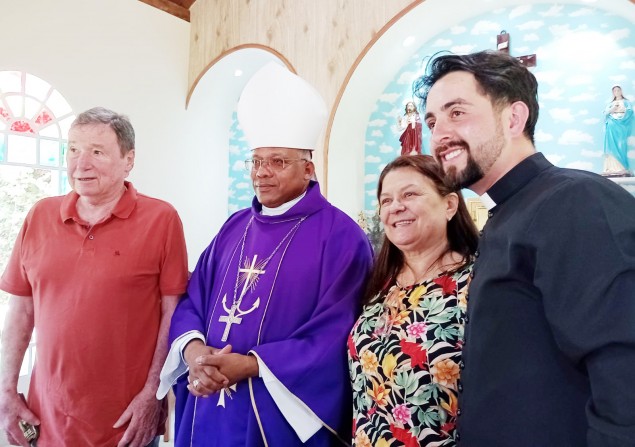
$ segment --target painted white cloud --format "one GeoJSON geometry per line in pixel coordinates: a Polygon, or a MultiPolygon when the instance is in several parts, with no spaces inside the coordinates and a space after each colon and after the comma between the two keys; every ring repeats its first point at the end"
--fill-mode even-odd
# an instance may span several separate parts
{"type": "Polygon", "coordinates": [[[609,80],[610,80],[614,83],[622,83],[628,79],[626,75],[617,75],[613,76],[609,76],[609,80]]]}
{"type": "Polygon", "coordinates": [[[245,165],[244,161],[240,160],[238,161],[237,161],[233,164],[232,169],[234,171],[244,171],[245,169],[245,165]]]}
{"type": "Polygon", "coordinates": [[[391,104],[393,104],[400,98],[401,94],[399,93],[384,93],[379,97],[379,101],[384,102],[391,104]]]}
{"type": "Polygon", "coordinates": [[[519,46],[514,49],[514,54],[519,55],[524,55],[529,53],[533,50],[528,46],[519,46]]]}
{"type": "Polygon", "coordinates": [[[228,192],[228,196],[229,198],[233,198],[235,195],[235,190],[231,189],[229,189],[228,192]]]}
{"type": "Polygon", "coordinates": [[[232,154],[236,154],[234,155],[240,154],[241,151],[239,146],[233,145],[229,145],[229,152],[232,154]]]}
{"type": "Polygon", "coordinates": [[[457,25],[459,26],[454,26],[450,28],[450,32],[454,35],[463,34],[466,32],[467,32],[467,28],[464,26],[457,25]]]}
{"type": "Polygon", "coordinates": [[[484,20],[480,20],[475,24],[470,33],[473,35],[492,34],[498,34],[503,27],[503,26],[498,23],[490,21],[484,20]]]}
{"type": "Polygon", "coordinates": [[[539,94],[539,96],[541,100],[561,100],[563,99],[564,89],[556,87],[555,87],[547,91],[539,94]]]}
{"type": "Polygon", "coordinates": [[[544,17],[557,17],[562,16],[561,11],[564,7],[560,5],[552,5],[547,11],[541,12],[539,14],[544,17]]]}
{"type": "Polygon", "coordinates": [[[370,183],[374,182],[378,180],[378,174],[366,174],[364,180],[365,183],[370,183]]]}
{"type": "Polygon", "coordinates": [[[476,45],[472,45],[466,44],[468,45],[461,45],[455,46],[450,49],[450,51],[456,54],[468,54],[473,52],[476,47],[476,45]]]}
{"type": "Polygon", "coordinates": [[[366,141],[365,142],[365,146],[376,146],[377,144],[377,142],[376,141],[368,140],[366,141]]]}
{"type": "Polygon", "coordinates": [[[571,96],[570,101],[572,102],[576,102],[591,101],[595,99],[597,95],[594,93],[589,93],[585,92],[578,95],[571,96]]]}
{"type": "Polygon", "coordinates": [[[380,130],[374,130],[371,132],[371,136],[376,137],[383,137],[383,132],[380,130]]]}
{"type": "Polygon", "coordinates": [[[236,200],[243,201],[251,201],[253,197],[253,195],[243,195],[237,198],[239,199],[236,200]]]}
{"type": "Polygon", "coordinates": [[[367,190],[366,193],[368,196],[372,196],[371,197],[376,195],[376,191],[374,190],[367,190]]]}
{"type": "Polygon", "coordinates": [[[449,47],[452,43],[452,40],[448,39],[438,39],[432,43],[433,48],[434,47],[445,48],[449,47]]]}
{"type": "Polygon", "coordinates": [[[402,73],[396,82],[398,83],[396,84],[412,84],[417,75],[417,73],[409,71],[407,71],[402,73]]]}
{"type": "Polygon", "coordinates": [[[532,20],[534,21],[529,21],[518,25],[518,29],[523,31],[530,30],[536,30],[541,28],[544,27],[544,22],[539,20],[532,20]]]}
{"type": "Polygon", "coordinates": [[[387,124],[387,121],[383,119],[374,119],[376,120],[369,121],[368,126],[371,127],[381,127],[387,124]]]}
{"type": "Polygon", "coordinates": [[[378,201],[377,199],[373,199],[371,202],[371,206],[375,208],[376,207],[378,206],[378,201]]]}
{"type": "Polygon", "coordinates": [[[555,36],[559,36],[566,35],[570,33],[571,33],[571,28],[569,24],[559,25],[560,24],[556,25],[549,26],[549,31],[555,36]]]}
{"type": "Polygon", "coordinates": [[[589,134],[575,129],[571,129],[565,131],[558,140],[558,143],[562,145],[575,145],[583,143],[593,144],[593,137],[589,134]]]}
{"type": "Polygon", "coordinates": [[[548,112],[552,118],[557,121],[568,122],[574,122],[574,117],[570,108],[553,108],[548,112]]]}
{"type": "Polygon", "coordinates": [[[569,14],[570,17],[579,17],[591,15],[595,11],[589,8],[581,8],[569,14]]]}
{"type": "Polygon", "coordinates": [[[580,116],[585,116],[589,114],[589,113],[588,109],[581,109],[579,110],[577,115],[580,116]]]}
{"type": "Polygon", "coordinates": [[[620,48],[616,50],[616,56],[620,58],[627,56],[635,57],[635,47],[627,47],[623,48],[620,48]]]}
{"type": "Polygon", "coordinates": [[[569,76],[567,79],[567,85],[571,86],[586,85],[593,84],[593,77],[587,74],[579,74],[577,75],[569,76]]]}
{"type": "Polygon", "coordinates": [[[608,37],[609,37],[611,41],[615,41],[623,39],[629,36],[631,31],[627,28],[621,28],[623,29],[613,30],[608,33],[608,37]]]}
{"type": "Polygon", "coordinates": [[[579,161],[575,161],[569,163],[565,165],[566,168],[583,170],[592,171],[593,169],[593,163],[591,162],[579,161]]]}
{"type": "Polygon", "coordinates": [[[553,85],[558,83],[563,74],[561,71],[549,70],[539,71],[534,72],[534,73],[540,85],[547,84],[553,85]]]}
{"type": "Polygon", "coordinates": [[[619,67],[622,69],[635,69],[635,61],[631,60],[627,61],[625,61],[620,64],[619,67]]]}
{"type": "Polygon", "coordinates": [[[519,6],[511,10],[508,17],[511,19],[519,17],[528,13],[532,10],[530,5],[522,5],[524,6],[519,6]]]}
{"type": "Polygon", "coordinates": [[[382,144],[379,148],[380,153],[393,153],[397,152],[395,147],[386,144],[382,144]]]}
{"type": "Polygon", "coordinates": [[[545,158],[555,165],[558,165],[560,161],[561,161],[566,157],[563,155],[559,154],[555,154],[545,153],[545,158]]]}
{"type": "Polygon", "coordinates": [[[242,183],[238,183],[234,186],[238,189],[246,189],[250,187],[251,185],[249,183],[245,182],[240,182],[242,183]]]}
{"type": "Polygon", "coordinates": [[[594,125],[600,123],[600,119],[598,118],[590,118],[583,120],[583,123],[587,125],[594,125]]]}
{"type": "Polygon", "coordinates": [[[400,107],[399,108],[395,107],[394,106],[391,110],[382,112],[384,116],[391,118],[400,116],[403,112],[404,108],[400,107]]]}
{"type": "Polygon", "coordinates": [[[368,155],[365,159],[366,162],[371,163],[378,163],[382,161],[382,160],[380,157],[372,155],[368,155]]]}
{"type": "MultiPolygon", "coordinates": [[[[627,145],[630,147],[635,147],[635,136],[632,136],[627,139],[627,145]]],[[[635,158],[635,155],[632,157],[635,158]]],[[[629,152],[629,156],[631,156],[630,154],[629,152]]]]}
{"type": "Polygon", "coordinates": [[[539,143],[551,141],[555,138],[550,134],[541,130],[536,130],[534,134],[534,138],[536,142],[541,142],[539,143]]]}
{"type": "Polygon", "coordinates": [[[594,151],[586,149],[583,149],[580,153],[582,157],[597,158],[601,158],[603,154],[603,151],[594,151]]]}

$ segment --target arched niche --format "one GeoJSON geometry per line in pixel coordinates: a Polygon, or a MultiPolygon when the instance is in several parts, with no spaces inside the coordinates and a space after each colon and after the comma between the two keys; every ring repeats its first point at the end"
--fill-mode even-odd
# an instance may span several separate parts
{"type": "MultiPolygon", "coordinates": [[[[346,85],[342,86],[328,138],[328,197],[331,202],[352,216],[356,216],[364,207],[365,181],[364,175],[365,137],[370,116],[386,85],[392,80],[418,48],[438,34],[470,18],[487,13],[498,8],[537,4],[574,4],[604,9],[635,21],[635,7],[630,0],[617,0],[610,2],[595,0],[567,0],[558,2],[539,0],[485,0],[477,2],[470,0],[426,0],[398,18],[371,44],[350,71],[346,85]]],[[[397,116],[387,116],[386,120],[395,120],[397,116]]]]}
{"type": "Polygon", "coordinates": [[[182,207],[183,220],[190,223],[189,234],[196,235],[197,240],[188,242],[188,251],[198,255],[209,243],[228,215],[228,203],[230,186],[230,135],[237,102],[244,86],[251,76],[270,61],[276,61],[287,66],[292,70],[287,61],[274,51],[265,47],[255,45],[236,48],[226,52],[209,65],[196,82],[187,102],[188,128],[183,131],[192,133],[193,143],[191,147],[175,149],[185,157],[176,159],[188,173],[184,181],[189,184],[181,189],[191,192],[186,199],[188,203],[182,207]]]}

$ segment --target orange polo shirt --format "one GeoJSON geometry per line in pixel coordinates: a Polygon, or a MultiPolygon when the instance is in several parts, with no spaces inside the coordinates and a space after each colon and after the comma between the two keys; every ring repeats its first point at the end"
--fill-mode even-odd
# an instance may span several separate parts
{"type": "Polygon", "coordinates": [[[182,225],[175,209],[168,203],[137,193],[131,183],[126,182],[126,191],[107,220],[91,227],[79,218],[75,206],[79,196],[75,193],[40,200],[30,211],[17,238],[9,263],[0,281],[0,288],[13,295],[34,297],[37,356],[28,398],[29,407],[41,418],[40,447],[80,446],[115,447],[126,429],[111,428],[137,393],[143,388],[155,349],[161,313],[161,296],[183,294],[187,281],[187,257],[182,225]]]}

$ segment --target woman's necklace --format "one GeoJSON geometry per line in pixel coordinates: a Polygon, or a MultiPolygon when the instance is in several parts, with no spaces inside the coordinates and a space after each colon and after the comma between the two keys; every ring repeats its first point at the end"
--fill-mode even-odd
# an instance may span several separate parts
{"type": "Polygon", "coordinates": [[[242,310],[240,306],[248,289],[255,287],[260,275],[264,274],[267,265],[287,239],[292,238],[296,231],[307,216],[302,217],[288,232],[264,261],[257,262],[257,256],[255,253],[251,261],[246,258],[243,260],[245,244],[248,231],[254,219],[253,215],[247,224],[242,238],[241,247],[239,258],[239,267],[237,271],[236,280],[233,293],[232,305],[229,308],[226,303],[226,293],[223,297],[222,301],[223,307],[228,314],[219,316],[219,322],[225,323],[225,329],[222,336],[221,341],[227,341],[232,324],[241,324],[242,317],[252,312],[259,307],[260,302],[260,298],[257,298],[253,305],[248,310],[242,310]],[[244,279],[244,285],[239,295],[238,289],[241,278],[241,275],[244,279]],[[243,268],[240,268],[240,262],[243,262],[243,268]]]}

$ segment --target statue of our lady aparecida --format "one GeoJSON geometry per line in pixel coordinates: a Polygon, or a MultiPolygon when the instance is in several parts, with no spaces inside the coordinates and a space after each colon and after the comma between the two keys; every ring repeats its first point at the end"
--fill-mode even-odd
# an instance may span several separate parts
{"type": "Polygon", "coordinates": [[[628,137],[633,134],[633,109],[631,101],[623,96],[621,87],[616,85],[612,89],[613,95],[613,99],[604,110],[605,118],[604,161],[604,165],[602,175],[609,177],[629,177],[633,175],[629,165],[628,154],[628,137]]]}

